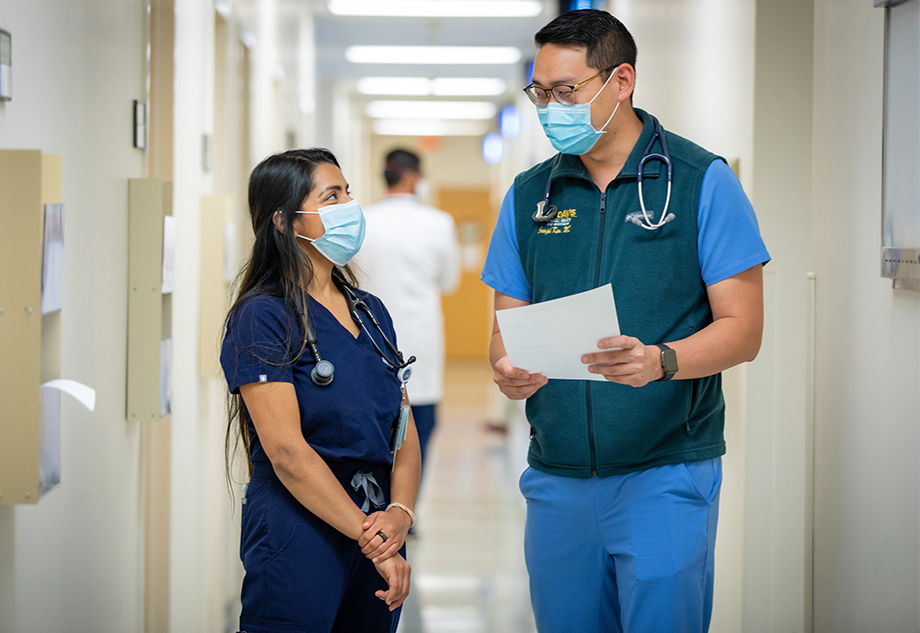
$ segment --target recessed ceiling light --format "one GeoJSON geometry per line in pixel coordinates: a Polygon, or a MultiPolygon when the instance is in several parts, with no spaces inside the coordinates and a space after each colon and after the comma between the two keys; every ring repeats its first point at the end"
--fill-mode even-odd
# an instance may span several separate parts
{"type": "Polygon", "coordinates": [[[428,101],[415,101],[393,100],[391,101],[372,101],[367,104],[366,111],[367,115],[373,118],[439,119],[492,119],[496,113],[496,108],[492,103],[484,102],[428,101]]]}
{"type": "Polygon", "coordinates": [[[467,120],[411,119],[377,119],[372,122],[372,131],[379,135],[416,136],[481,136],[488,132],[489,123],[485,121],[467,120]]]}
{"type": "Polygon", "coordinates": [[[330,0],[328,5],[330,13],[336,15],[359,16],[412,17],[533,17],[539,15],[544,8],[539,0],[387,0],[330,0]]]}
{"type": "Polygon", "coordinates": [[[345,54],[348,61],[355,63],[394,64],[462,64],[466,65],[477,64],[514,64],[521,60],[521,51],[515,47],[459,46],[372,46],[361,45],[348,47],[345,54]]]}
{"type": "Polygon", "coordinates": [[[503,94],[507,87],[503,80],[495,78],[440,78],[430,79],[422,77],[363,77],[357,81],[357,89],[359,93],[371,95],[454,96],[493,96],[503,94]]]}

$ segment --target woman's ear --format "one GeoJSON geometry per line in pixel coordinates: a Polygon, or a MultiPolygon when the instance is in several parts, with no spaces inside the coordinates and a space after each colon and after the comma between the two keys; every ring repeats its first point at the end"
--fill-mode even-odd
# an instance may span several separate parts
{"type": "Polygon", "coordinates": [[[272,220],[278,231],[283,234],[284,230],[284,218],[282,210],[278,209],[273,215],[272,220]]]}

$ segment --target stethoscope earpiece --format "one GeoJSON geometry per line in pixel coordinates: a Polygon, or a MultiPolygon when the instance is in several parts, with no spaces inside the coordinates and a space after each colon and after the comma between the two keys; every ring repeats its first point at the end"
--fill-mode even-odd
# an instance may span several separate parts
{"type": "Polygon", "coordinates": [[[534,221],[538,223],[545,223],[555,218],[558,212],[557,206],[551,205],[544,213],[545,201],[541,201],[537,203],[537,209],[532,216],[534,221]]]}
{"type": "Polygon", "coordinates": [[[319,360],[311,371],[311,380],[316,386],[323,387],[327,386],[333,381],[334,375],[334,366],[329,360],[319,360]]]}

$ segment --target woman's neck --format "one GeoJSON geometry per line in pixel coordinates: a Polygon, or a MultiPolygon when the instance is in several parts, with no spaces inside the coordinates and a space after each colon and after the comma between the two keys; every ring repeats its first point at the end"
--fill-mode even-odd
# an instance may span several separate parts
{"type": "Polygon", "coordinates": [[[327,299],[331,297],[339,292],[332,278],[334,264],[313,249],[314,252],[308,252],[313,268],[313,277],[307,290],[310,296],[324,304],[328,303],[327,299]]]}

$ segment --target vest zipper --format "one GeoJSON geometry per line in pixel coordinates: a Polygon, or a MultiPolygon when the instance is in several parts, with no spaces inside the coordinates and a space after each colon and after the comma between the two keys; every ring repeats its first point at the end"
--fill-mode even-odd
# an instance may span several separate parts
{"type": "MultiPolygon", "coordinates": [[[[591,382],[586,380],[586,396],[587,426],[590,460],[590,465],[592,476],[597,476],[597,471],[596,448],[594,438],[593,417],[591,393],[591,382]]],[[[600,272],[606,221],[606,190],[601,192],[600,205],[600,225],[598,235],[598,241],[596,253],[596,261],[593,287],[598,287],[600,272]]]]}
{"type": "Polygon", "coordinates": [[[600,206],[600,227],[598,235],[598,242],[597,246],[595,271],[593,287],[598,287],[601,266],[601,262],[606,220],[606,191],[601,193],[600,206]]]}

